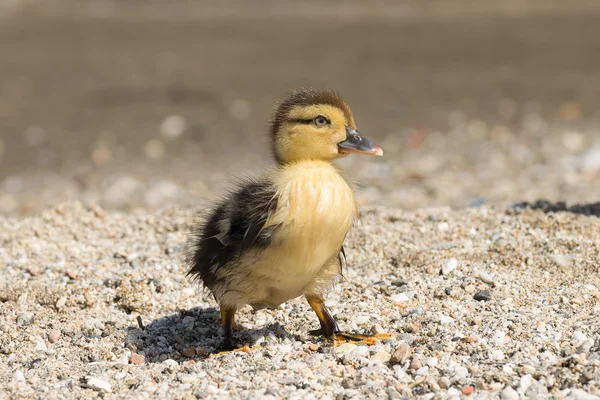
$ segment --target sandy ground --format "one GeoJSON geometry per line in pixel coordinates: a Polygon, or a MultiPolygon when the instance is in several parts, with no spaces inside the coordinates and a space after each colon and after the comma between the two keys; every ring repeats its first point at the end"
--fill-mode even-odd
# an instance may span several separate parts
{"type": "Polygon", "coordinates": [[[394,338],[369,346],[350,344],[334,346],[305,333],[318,325],[316,318],[301,299],[286,303],[276,310],[255,312],[245,309],[237,316],[246,329],[236,333],[236,339],[251,346],[245,352],[218,354],[214,351],[221,337],[214,301],[186,278],[180,258],[185,229],[193,211],[172,207],[158,212],[113,213],[75,203],[62,205],[25,219],[0,218],[0,267],[3,279],[0,285],[0,398],[90,398],[100,394],[107,398],[332,398],[456,398],[471,393],[472,398],[544,398],[597,399],[600,394],[600,218],[569,212],[545,213],[539,210],[512,210],[485,207],[467,210],[423,209],[412,212],[381,208],[363,208],[361,221],[347,242],[348,266],[345,277],[327,301],[343,329],[390,333],[394,338]]]}

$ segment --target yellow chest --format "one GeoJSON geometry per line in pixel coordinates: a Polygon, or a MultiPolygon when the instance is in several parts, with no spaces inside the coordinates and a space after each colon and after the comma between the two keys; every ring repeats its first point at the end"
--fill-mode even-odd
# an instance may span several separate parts
{"type": "Polygon", "coordinates": [[[345,237],[351,225],[356,212],[356,205],[351,188],[333,166],[329,163],[310,161],[287,166],[280,172],[276,179],[279,195],[278,210],[272,221],[282,226],[280,239],[283,253],[287,256],[300,262],[304,262],[309,269],[318,268],[330,258],[338,253],[345,237]]]}

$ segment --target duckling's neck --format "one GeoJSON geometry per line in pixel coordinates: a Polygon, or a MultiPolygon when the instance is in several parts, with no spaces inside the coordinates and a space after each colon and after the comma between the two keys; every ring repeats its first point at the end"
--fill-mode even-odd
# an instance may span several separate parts
{"type": "Polygon", "coordinates": [[[299,159],[294,161],[284,162],[278,162],[279,168],[292,168],[298,165],[309,165],[327,167],[327,166],[335,168],[332,162],[327,160],[315,159],[299,159]]]}
{"type": "Polygon", "coordinates": [[[297,164],[307,164],[322,165],[326,165],[333,166],[333,160],[316,159],[308,158],[300,158],[289,161],[284,161],[275,154],[275,159],[279,168],[293,167],[297,164]]]}
{"type": "MultiPolygon", "coordinates": [[[[274,176],[274,182],[281,200],[290,210],[290,217],[301,210],[301,214],[311,214],[311,218],[321,213],[325,213],[328,220],[332,219],[342,222],[342,226],[347,225],[356,213],[356,206],[352,190],[338,170],[331,162],[320,160],[303,160],[291,163],[287,163],[280,166],[274,176]]],[[[310,220],[308,215],[305,217],[310,220]]],[[[319,218],[324,217],[320,214],[319,218]]]]}
{"type": "Polygon", "coordinates": [[[347,184],[341,176],[338,169],[330,161],[309,159],[304,159],[286,163],[280,163],[277,170],[278,179],[275,180],[281,184],[286,185],[290,182],[309,181],[316,181],[314,182],[317,186],[320,180],[325,178],[324,184],[326,184],[329,179],[333,179],[337,184],[347,184]]]}

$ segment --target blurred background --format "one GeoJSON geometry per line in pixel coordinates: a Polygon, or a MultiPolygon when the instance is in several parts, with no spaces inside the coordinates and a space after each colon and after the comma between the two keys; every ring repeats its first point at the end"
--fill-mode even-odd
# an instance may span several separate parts
{"type": "Polygon", "coordinates": [[[298,85],[336,88],[353,108],[359,129],[384,148],[384,158],[349,157],[339,163],[360,186],[360,203],[412,208],[447,205],[457,208],[543,199],[576,203],[600,201],[600,4],[597,0],[554,1],[550,0],[429,0],[296,2],[277,0],[238,1],[144,0],[1,0],[0,5],[0,215],[30,215],[51,204],[77,199],[111,209],[156,208],[171,204],[200,205],[219,194],[227,177],[260,170],[272,164],[264,133],[273,103],[298,85]]]}

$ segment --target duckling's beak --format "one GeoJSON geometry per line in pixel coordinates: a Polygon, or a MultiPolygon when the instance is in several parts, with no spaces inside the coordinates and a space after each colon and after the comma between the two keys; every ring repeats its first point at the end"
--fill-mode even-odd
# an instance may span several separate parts
{"type": "Polygon", "coordinates": [[[340,153],[351,153],[368,155],[375,156],[382,156],[383,152],[382,148],[363,137],[353,128],[347,127],[346,130],[347,136],[346,140],[338,143],[338,149],[340,153]]]}

